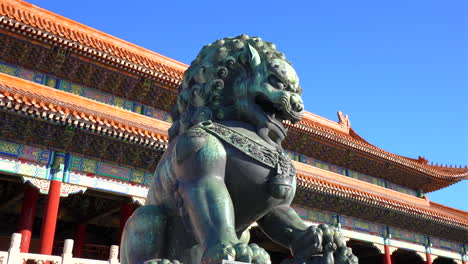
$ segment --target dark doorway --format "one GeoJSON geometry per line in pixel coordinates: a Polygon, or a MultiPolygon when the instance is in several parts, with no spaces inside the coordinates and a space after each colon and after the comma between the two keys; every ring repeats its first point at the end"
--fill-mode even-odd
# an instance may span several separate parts
{"type": "Polygon", "coordinates": [[[420,256],[414,251],[402,249],[397,249],[392,255],[392,264],[424,264],[425,262],[422,258],[421,256],[420,256]]]}
{"type": "Polygon", "coordinates": [[[359,264],[383,264],[383,259],[382,255],[379,250],[372,245],[372,243],[352,239],[347,242],[347,246],[351,248],[352,248],[352,252],[357,256],[359,260],[359,264]]]}
{"type": "Polygon", "coordinates": [[[438,256],[440,257],[435,258],[432,263],[435,264],[456,264],[455,260],[448,258],[442,257],[438,256]]]}

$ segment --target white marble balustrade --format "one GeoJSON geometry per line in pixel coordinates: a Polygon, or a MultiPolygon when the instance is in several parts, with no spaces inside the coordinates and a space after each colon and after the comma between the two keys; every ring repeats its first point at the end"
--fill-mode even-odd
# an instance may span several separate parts
{"type": "Polygon", "coordinates": [[[9,251],[0,251],[0,264],[22,264],[26,261],[31,260],[37,264],[43,264],[47,262],[54,264],[120,264],[118,257],[118,253],[119,249],[118,246],[111,246],[108,260],[98,260],[79,258],[74,258],[72,254],[73,246],[73,240],[69,239],[65,240],[62,256],[46,255],[30,253],[21,253],[20,248],[21,234],[17,233],[13,233],[11,241],[9,251]]]}

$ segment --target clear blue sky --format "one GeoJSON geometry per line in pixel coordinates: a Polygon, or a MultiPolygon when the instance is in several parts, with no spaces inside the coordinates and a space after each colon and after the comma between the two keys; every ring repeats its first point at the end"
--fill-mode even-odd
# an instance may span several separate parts
{"type": "MultiPolygon", "coordinates": [[[[244,33],[274,42],[293,64],[301,79],[306,110],[336,121],[336,111],[341,110],[350,116],[352,127],[364,138],[373,144],[386,150],[401,155],[416,158],[420,155],[431,161],[444,164],[468,165],[468,2],[464,0],[439,1],[431,0],[408,0],[377,1],[373,0],[307,1],[177,1],[173,0],[153,1],[82,0],[78,1],[48,0],[31,0],[34,4],[172,58],[190,64],[202,46],[220,38],[244,33]]],[[[468,211],[468,180],[428,195],[432,201],[468,211]]]]}

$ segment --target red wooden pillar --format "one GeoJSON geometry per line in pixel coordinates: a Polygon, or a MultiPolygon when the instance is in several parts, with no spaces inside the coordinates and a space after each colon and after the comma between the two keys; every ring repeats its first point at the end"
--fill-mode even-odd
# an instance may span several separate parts
{"type": "Polygon", "coordinates": [[[386,264],[392,264],[392,259],[391,257],[389,245],[384,245],[384,247],[385,253],[383,257],[384,257],[384,259],[383,263],[386,264]]]}
{"type": "Polygon", "coordinates": [[[432,260],[431,255],[429,252],[426,252],[426,264],[432,264],[432,260]]]}
{"type": "Polygon", "coordinates": [[[52,253],[55,232],[58,212],[60,199],[61,187],[61,181],[57,180],[51,180],[45,208],[43,221],[42,226],[40,244],[40,254],[51,255],[52,253]]]}
{"type": "Polygon", "coordinates": [[[32,232],[33,230],[33,225],[35,217],[37,205],[38,195],[38,189],[34,187],[27,183],[25,187],[24,194],[23,202],[17,229],[17,231],[22,235],[21,239],[20,250],[22,252],[28,253],[30,245],[32,232]]]}
{"type": "Polygon", "coordinates": [[[76,224],[74,237],[74,241],[73,256],[78,258],[81,257],[82,253],[82,249],[84,244],[86,227],[86,224],[78,223],[80,224],[76,224]]]}
{"type": "Polygon", "coordinates": [[[119,245],[121,240],[121,239],[124,227],[125,227],[125,224],[128,219],[133,213],[135,209],[134,205],[133,203],[129,203],[121,206],[120,213],[120,228],[119,245]]]}

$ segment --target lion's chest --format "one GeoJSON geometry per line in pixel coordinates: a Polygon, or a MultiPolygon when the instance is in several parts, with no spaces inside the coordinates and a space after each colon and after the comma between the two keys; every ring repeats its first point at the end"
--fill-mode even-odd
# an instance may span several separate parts
{"type": "Polygon", "coordinates": [[[284,197],[276,198],[272,195],[271,186],[271,181],[278,172],[274,169],[270,168],[255,161],[251,158],[236,149],[228,147],[228,158],[226,166],[225,182],[233,202],[236,218],[236,228],[241,229],[245,228],[266,214],[274,207],[285,203],[289,203],[294,195],[295,191],[295,178],[290,178],[291,186],[284,197]]]}

